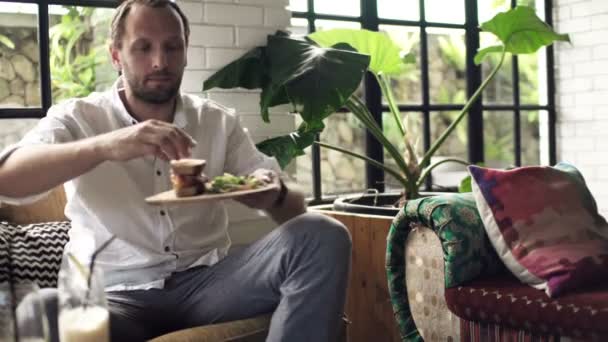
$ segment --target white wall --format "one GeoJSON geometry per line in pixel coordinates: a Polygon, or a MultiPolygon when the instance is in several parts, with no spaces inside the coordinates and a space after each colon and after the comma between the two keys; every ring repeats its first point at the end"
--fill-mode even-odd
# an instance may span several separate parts
{"type": "Polygon", "coordinates": [[[585,177],[603,215],[608,215],[608,0],[554,0],[554,25],[558,32],[570,33],[572,44],[559,43],[556,47],[556,63],[557,143],[558,160],[570,161],[578,167],[585,177]]]}
{"type": "MultiPolygon", "coordinates": [[[[265,43],[267,35],[288,27],[291,15],[287,8],[289,0],[199,0],[181,1],[177,1],[190,21],[191,31],[188,64],[183,80],[182,91],[210,98],[237,110],[243,124],[256,142],[273,136],[291,132],[295,126],[293,118],[284,111],[278,110],[271,112],[271,126],[263,123],[259,114],[259,93],[250,91],[215,91],[202,94],[202,82],[215,71],[241,55],[251,48],[265,43]]],[[[251,242],[273,228],[274,224],[259,212],[249,210],[233,202],[228,202],[230,207],[230,231],[234,243],[239,244],[251,242]]]]}

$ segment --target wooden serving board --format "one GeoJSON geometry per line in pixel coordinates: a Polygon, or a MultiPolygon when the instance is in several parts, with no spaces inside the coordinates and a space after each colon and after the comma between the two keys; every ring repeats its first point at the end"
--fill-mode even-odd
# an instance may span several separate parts
{"type": "Polygon", "coordinates": [[[172,204],[179,204],[212,201],[230,199],[256,193],[263,192],[275,189],[278,189],[278,185],[274,184],[271,184],[255,189],[235,191],[226,193],[204,193],[200,195],[183,197],[177,197],[173,190],[165,191],[149,197],[145,199],[146,202],[153,205],[172,204]]]}

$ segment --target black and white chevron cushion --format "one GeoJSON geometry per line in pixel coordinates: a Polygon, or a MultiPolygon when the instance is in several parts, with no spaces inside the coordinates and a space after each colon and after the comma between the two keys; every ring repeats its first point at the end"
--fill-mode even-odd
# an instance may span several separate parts
{"type": "Polygon", "coordinates": [[[9,266],[12,273],[13,281],[36,281],[40,287],[57,287],[57,274],[60,267],[64,247],[68,240],[68,232],[70,228],[70,222],[64,222],[52,222],[20,226],[11,224],[7,222],[0,222],[0,283],[8,280],[9,272],[9,266]],[[9,257],[9,241],[10,243],[10,260],[9,257]]]}

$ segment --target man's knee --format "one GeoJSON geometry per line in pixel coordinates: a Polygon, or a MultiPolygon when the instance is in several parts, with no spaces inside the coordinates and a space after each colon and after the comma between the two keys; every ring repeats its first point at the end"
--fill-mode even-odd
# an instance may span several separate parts
{"type": "Polygon", "coordinates": [[[331,217],[317,213],[306,213],[294,218],[292,224],[292,231],[297,235],[301,234],[311,239],[316,240],[323,246],[324,245],[330,247],[329,250],[344,250],[350,252],[352,244],[351,235],[345,226],[339,221],[331,217]]]}

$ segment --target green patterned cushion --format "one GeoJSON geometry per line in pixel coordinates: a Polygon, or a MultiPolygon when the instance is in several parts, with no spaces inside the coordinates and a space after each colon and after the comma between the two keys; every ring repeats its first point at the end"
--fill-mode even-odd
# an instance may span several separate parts
{"type": "Polygon", "coordinates": [[[387,273],[389,284],[389,291],[403,341],[422,341],[410,313],[405,282],[405,243],[410,230],[420,225],[427,227],[437,234],[443,246],[445,266],[445,284],[446,288],[457,286],[475,278],[481,274],[490,275],[504,271],[504,266],[496,254],[486,235],[484,228],[471,193],[464,194],[449,194],[433,196],[408,201],[406,205],[395,218],[391,226],[387,243],[387,273]]]}

